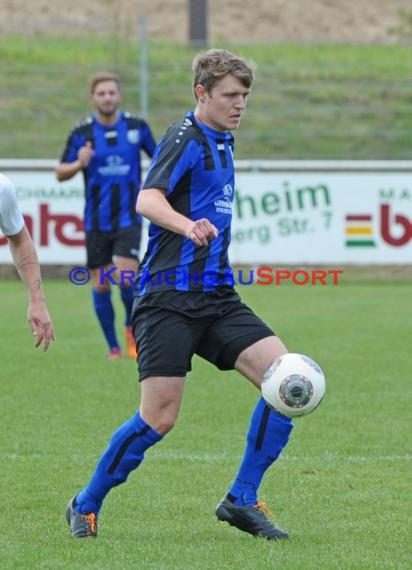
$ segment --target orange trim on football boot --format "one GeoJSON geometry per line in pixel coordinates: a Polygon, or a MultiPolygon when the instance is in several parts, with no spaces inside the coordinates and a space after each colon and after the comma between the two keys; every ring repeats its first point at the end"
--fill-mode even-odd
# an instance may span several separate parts
{"type": "Polygon", "coordinates": [[[131,326],[126,326],[125,329],[125,337],[127,349],[128,354],[130,358],[136,359],[138,355],[138,352],[136,348],[136,344],[132,328],[131,326]]]}

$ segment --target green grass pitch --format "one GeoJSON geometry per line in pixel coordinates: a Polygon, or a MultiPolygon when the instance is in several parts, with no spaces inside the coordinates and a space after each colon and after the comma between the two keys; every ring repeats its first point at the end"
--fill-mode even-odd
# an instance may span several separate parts
{"type": "MultiPolygon", "coordinates": [[[[0,285],[2,323],[0,467],[0,568],[5,569],[140,569],[171,570],[258,569],[309,570],[410,568],[411,458],[411,280],[363,279],[353,275],[336,286],[254,286],[241,288],[242,297],[278,332],[291,351],[308,353],[320,362],[327,375],[327,393],[318,411],[296,421],[289,446],[264,479],[260,497],[274,510],[278,524],[290,532],[291,540],[279,543],[255,539],[215,520],[214,509],[235,474],[242,453],[249,414],[258,395],[255,389],[235,373],[222,373],[197,358],[188,380],[181,415],[174,431],[148,453],[140,469],[131,475],[127,484],[111,491],[100,517],[100,537],[95,541],[76,541],[70,537],[64,514],[67,500],[86,483],[113,430],[133,413],[140,398],[134,363],[128,359],[106,362],[104,342],[92,312],[89,287],[75,287],[68,281],[45,280],[49,308],[53,315],[58,339],[47,354],[34,350],[25,320],[26,296],[21,281],[3,281],[0,285]]],[[[119,328],[121,332],[122,310],[115,290],[119,328]]]]}

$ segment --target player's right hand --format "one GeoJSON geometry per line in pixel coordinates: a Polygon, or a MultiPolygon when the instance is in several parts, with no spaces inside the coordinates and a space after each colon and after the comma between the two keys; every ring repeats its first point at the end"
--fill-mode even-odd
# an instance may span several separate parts
{"type": "Polygon", "coordinates": [[[199,247],[208,245],[209,241],[210,241],[218,236],[218,230],[208,219],[204,218],[199,220],[194,221],[192,225],[187,229],[186,237],[192,241],[195,245],[199,247]]]}
{"type": "Polygon", "coordinates": [[[94,152],[91,141],[87,141],[85,145],[86,146],[81,147],[78,152],[78,159],[82,165],[83,168],[87,167],[90,161],[93,157],[94,156],[94,152]]]}

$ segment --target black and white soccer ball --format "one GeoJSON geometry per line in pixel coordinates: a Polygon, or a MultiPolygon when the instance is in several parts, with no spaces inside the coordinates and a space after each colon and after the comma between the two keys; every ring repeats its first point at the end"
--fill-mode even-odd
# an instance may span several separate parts
{"type": "Polygon", "coordinates": [[[310,357],[302,354],[294,353],[287,353],[274,360],[265,373],[261,386],[262,395],[269,407],[290,418],[307,415],[318,407],[324,396],[326,387],[324,374],[320,366],[310,357]]]}

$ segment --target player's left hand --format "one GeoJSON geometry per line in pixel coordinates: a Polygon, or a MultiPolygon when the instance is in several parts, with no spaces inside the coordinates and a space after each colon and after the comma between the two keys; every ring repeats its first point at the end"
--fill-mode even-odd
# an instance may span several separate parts
{"type": "Polygon", "coordinates": [[[43,344],[43,350],[47,351],[51,342],[55,340],[55,334],[53,325],[47,309],[44,303],[29,304],[27,319],[33,335],[36,337],[35,344],[35,349],[43,344]]]}
{"type": "Polygon", "coordinates": [[[195,243],[195,245],[199,247],[208,245],[209,241],[210,241],[218,236],[218,230],[207,218],[202,218],[202,219],[194,221],[192,225],[188,230],[186,236],[195,243]]]}

